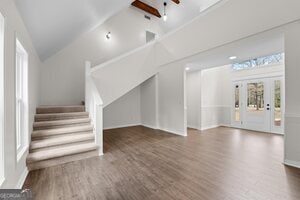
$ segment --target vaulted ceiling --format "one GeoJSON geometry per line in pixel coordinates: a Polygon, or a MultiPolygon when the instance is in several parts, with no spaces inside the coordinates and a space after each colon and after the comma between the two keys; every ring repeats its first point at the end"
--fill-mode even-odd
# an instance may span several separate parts
{"type": "MultiPolygon", "coordinates": [[[[135,0],[49,0],[15,0],[17,6],[31,36],[34,44],[41,59],[44,60],[54,54],[73,41],[80,35],[91,30],[105,22],[109,18],[117,13],[122,9],[130,7],[130,4],[135,0]]],[[[166,23],[162,19],[157,21],[165,32],[173,29],[181,25],[195,17],[202,11],[219,1],[220,0],[181,0],[179,5],[170,0],[166,0],[167,4],[167,11],[168,19],[166,23]]],[[[156,8],[163,14],[163,0],[140,0],[156,8]]],[[[143,12],[137,9],[132,9],[133,12],[143,12]]]]}

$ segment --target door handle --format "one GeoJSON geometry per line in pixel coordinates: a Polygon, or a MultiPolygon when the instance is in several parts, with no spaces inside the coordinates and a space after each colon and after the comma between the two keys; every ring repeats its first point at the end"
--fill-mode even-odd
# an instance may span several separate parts
{"type": "Polygon", "coordinates": [[[270,110],[270,108],[267,108],[267,110],[270,110]]]}

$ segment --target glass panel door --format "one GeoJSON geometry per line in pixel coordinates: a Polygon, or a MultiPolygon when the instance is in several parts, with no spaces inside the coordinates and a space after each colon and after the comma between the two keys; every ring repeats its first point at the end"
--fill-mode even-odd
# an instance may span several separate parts
{"type": "Polygon", "coordinates": [[[262,115],[264,111],[264,82],[255,82],[251,83],[247,83],[247,112],[251,112],[253,114],[262,115]]]}
{"type": "Polygon", "coordinates": [[[245,89],[244,102],[244,108],[243,127],[247,129],[255,130],[260,131],[268,131],[269,127],[269,123],[267,121],[268,118],[268,114],[266,102],[268,102],[269,96],[267,90],[268,92],[268,86],[269,86],[267,81],[262,79],[263,80],[254,80],[246,81],[242,84],[245,86],[244,91],[245,89]]]}
{"type": "Polygon", "coordinates": [[[233,101],[234,99],[232,106],[233,107],[232,112],[232,126],[235,127],[241,127],[242,115],[241,99],[242,93],[242,84],[239,82],[235,82],[233,85],[233,101]]]}
{"type": "Polygon", "coordinates": [[[283,129],[284,119],[283,114],[284,96],[283,79],[281,78],[274,78],[270,80],[271,84],[271,131],[277,133],[283,133],[283,129]]]}
{"type": "Polygon", "coordinates": [[[274,83],[274,114],[273,112],[274,116],[274,120],[273,123],[274,123],[273,125],[278,127],[279,126],[280,128],[281,124],[281,81],[279,80],[275,80],[274,83]]]}
{"type": "Polygon", "coordinates": [[[233,83],[233,93],[232,126],[234,127],[266,132],[283,133],[284,127],[284,119],[283,115],[284,111],[284,79],[280,77],[275,78],[269,78],[249,80],[245,80],[233,83]]]}
{"type": "Polygon", "coordinates": [[[235,103],[234,107],[235,109],[234,116],[234,120],[237,122],[241,121],[240,120],[240,87],[238,83],[236,86],[235,84],[235,101],[234,105],[235,103]]]}

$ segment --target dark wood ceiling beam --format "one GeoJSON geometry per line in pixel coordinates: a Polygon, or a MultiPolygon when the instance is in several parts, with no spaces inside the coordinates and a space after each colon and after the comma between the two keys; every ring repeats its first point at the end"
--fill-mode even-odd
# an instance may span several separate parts
{"type": "Polygon", "coordinates": [[[155,16],[159,18],[161,18],[161,15],[157,9],[149,5],[138,0],[135,0],[131,5],[144,11],[155,16]]]}
{"type": "Polygon", "coordinates": [[[174,3],[179,4],[180,4],[180,0],[172,0],[174,3]]]}

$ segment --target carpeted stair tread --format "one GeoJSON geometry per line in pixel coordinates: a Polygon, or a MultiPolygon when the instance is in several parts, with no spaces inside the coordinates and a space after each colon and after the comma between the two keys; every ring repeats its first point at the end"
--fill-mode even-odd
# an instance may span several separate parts
{"type": "Polygon", "coordinates": [[[45,121],[52,121],[63,120],[72,119],[83,118],[87,118],[89,117],[89,113],[87,112],[72,112],[68,113],[56,113],[40,114],[36,114],[35,116],[35,120],[36,122],[45,121]]]}
{"type": "Polygon", "coordinates": [[[38,114],[55,113],[62,113],[79,112],[84,112],[85,110],[85,106],[81,105],[74,105],[70,106],[41,106],[36,109],[36,113],[38,114]]]}
{"type": "Polygon", "coordinates": [[[31,163],[40,161],[52,159],[60,157],[73,155],[91,151],[95,150],[99,147],[93,142],[85,144],[70,144],[72,145],[62,147],[58,147],[54,149],[41,151],[30,153],[27,158],[27,163],[31,163]]]}
{"type": "Polygon", "coordinates": [[[77,142],[81,142],[85,141],[94,140],[94,134],[90,132],[91,133],[85,133],[75,134],[57,137],[50,138],[39,140],[32,141],[30,145],[30,150],[32,150],[49,147],[66,144],[76,143],[77,142]]]}
{"type": "Polygon", "coordinates": [[[33,124],[33,128],[41,128],[45,127],[50,128],[48,127],[63,126],[71,125],[82,124],[88,124],[90,123],[90,119],[88,118],[83,118],[79,119],[72,119],[62,120],[50,121],[34,122],[33,124]]]}
{"type": "Polygon", "coordinates": [[[68,127],[60,128],[50,129],[40,130],[36,130],[32,132],[32,138],[45,137],[58,135],[65,134],[75,133],[82,132],[86,132],[93,131],[93,129],[92,125],[79,125],[77,126],[68,127]]]}

